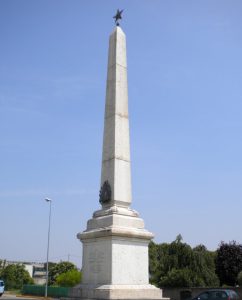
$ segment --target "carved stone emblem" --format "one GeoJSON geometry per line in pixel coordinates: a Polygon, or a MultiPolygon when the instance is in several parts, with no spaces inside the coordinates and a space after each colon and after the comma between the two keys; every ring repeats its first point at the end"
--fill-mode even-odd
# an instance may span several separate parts
{"type": "Polygon", "coordinates": [[[99,197],[99,202],[102,204],[106,203],[110,201],[111,201],[111,187],[108,181],[105,181],[102,186],[100,190],[99,197]]]}

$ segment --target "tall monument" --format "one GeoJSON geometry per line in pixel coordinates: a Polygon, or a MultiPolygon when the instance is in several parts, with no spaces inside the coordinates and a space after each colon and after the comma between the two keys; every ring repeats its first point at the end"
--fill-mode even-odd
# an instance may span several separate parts
{"type": "Polygon", "coordinates": [[[74,297],[79,297],[85,299],[161,299],[163,294],[161,290],[149,284],[148,261],[148,244],[154,235],[145,229],[143,220],[139,217],[138,213],[130,208],[131,202],[131,179],[130,156],[127,76],[126,45],[125,35],[116,20],[116,26],[110,36],[109,43],[108,68],[107,77],[105,114],[103,144],[101,180],[99,199],[102,208],[95,212],[92,218],[87,223],[87,229],[77,235],[83,244],[83,264],[82,269],[83,277],[81,285],[75,289],[74,297]]]}

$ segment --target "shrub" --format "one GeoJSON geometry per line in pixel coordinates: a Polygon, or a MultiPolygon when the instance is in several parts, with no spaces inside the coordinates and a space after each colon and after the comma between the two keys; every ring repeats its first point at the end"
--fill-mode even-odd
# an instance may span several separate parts
{"type": "Polygon", "coordinates": [[[75,269],[74,269],[64,273],[60,274],[56,279],[56,282],[58,286],[67,287],[72,287],[76,285],[81,282],[81,272],[75,269]]]}

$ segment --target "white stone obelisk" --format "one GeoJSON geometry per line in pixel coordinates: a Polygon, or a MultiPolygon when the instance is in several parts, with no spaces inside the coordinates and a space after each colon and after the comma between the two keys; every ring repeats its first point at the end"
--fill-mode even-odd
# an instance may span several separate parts
{"type": "Polygon", "coordinates": [[[109,49],[105,115],[101,180],[100,201],[102,208],[94,213],[92,218],[88,221],[86,230],[76,236],[83,242],[83,264],[82,269],[83,277],[81,285],[74,289],[72,296],[84,299],[162,299],[162,291],[149,284],[148,261],[148,245],[154,234],[144,229],[144,221],[139,217],[138,213],[130,208],[131,200],[131,182],[128,107],[127,70],[126,53],[126,43],[125,34],[118,25],[111,34],[109,42],[109,49]]]}
{"type": "Polygon", "coordinates": [[[128,112],[128,99],[127,76],[126,43],[125,35],[120,27],[118,25],[110,36],[109,45],[108,70],[106,92],[105,121],[104,129],[103,148],[102,165],[101,186],[107,179],[110,184],[112,193],[111,194],[111,201],[106,205],[111,206],[115,205],[127,207],[131,204],[131,182],[130,159],[129,125],[128,112]]]}

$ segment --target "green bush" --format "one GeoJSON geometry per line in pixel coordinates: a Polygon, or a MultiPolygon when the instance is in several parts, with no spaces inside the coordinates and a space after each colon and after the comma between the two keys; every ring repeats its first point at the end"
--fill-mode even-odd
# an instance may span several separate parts
{"type": "Polygon", "coordinates": [[[73,263],[65,261],[62,261],[58,263],[51,263],[49,267],[49,280],[48,284],[50,285],[54,285],[57,284],[56,280],[59,275],[66,273],[72,270],[77,270],[76,266],[73,263]]]}
{"type": "Polygon", "coordinates": [[[56,281],[57,285],[63,287],[72,287],[80,283],[81,281],[81,272],[75,269],[74,269],[64,273],[63,273],[58,276],[57,275],[56,281]]]}

